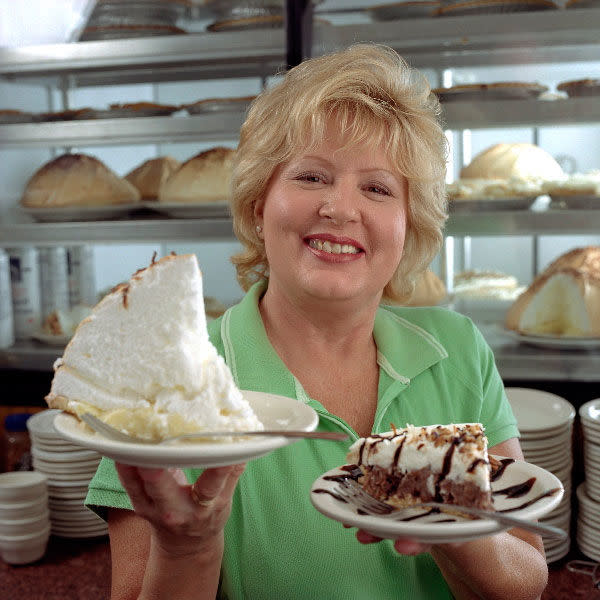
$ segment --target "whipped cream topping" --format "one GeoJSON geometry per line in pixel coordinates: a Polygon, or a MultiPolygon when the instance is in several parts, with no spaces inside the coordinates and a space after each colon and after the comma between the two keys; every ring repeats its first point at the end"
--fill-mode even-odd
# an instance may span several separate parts
{"type": "Polygon", "coordinates": [[[195,431],[210,430],[262,430],[262,425],[234,383],[230,370],[209,340],[204,309],[201,274],[195,255],[168,256],[136,273],[128,284],[119,285],[97,305],[90,316],[82,321],[62,357],[57,361],[48,403],[78,414],[88,410],[110,423],[131,433],[153,439],[195,431]]]}
{"type": "Polygon", "coordinates": [[[376,466],[390,471],[403,473],[427,468],[432,472],[427,485],[434,494],[435,480],[436,476],[444,471],[445,461],[450,459],[449,469],[445,478],[458,481],[471,481],[485,491],[490,490],[490,469],[487,452],[487,442],[482,425],[478,423],[435,425],[421,427],[409,425],[405,428],[379,434],[357,440],[349,449],[347,459],[349,463],[368,466],[376,466]]]}

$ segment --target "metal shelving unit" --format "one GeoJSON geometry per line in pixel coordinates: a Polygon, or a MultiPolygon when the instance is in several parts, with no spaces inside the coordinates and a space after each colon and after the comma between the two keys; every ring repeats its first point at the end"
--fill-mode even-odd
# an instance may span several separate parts
{"type": "MultiPolygon", "coordinates": [[[[67,89],[77,87],[245,77],[266,78],[285,68],[286,42],[284,30],[202,33],[142,39],[131,39],[0,49],[0,80],[67,89]]],[[[312,54],[316,56],[363,40],[391,45],[415,67],[439,69],[468,66],[596,61],[600,59],[600,8],[415,19],[347,25],[314,25],[312,54]]],[[[207,115],[0,125],[0,148],[55,147],[201,141],[235,139],[244,114],[207,115]]],[[[28,244],[43,245],[89,243],[109,243],[211,239],[230,239],[233,235],[231,221],[225,209],[223,214],[203,219],[171,219],[149,213],[132,215],[129,219],[94,222],[37,223],[17,210],[0,216],[0,239],[5,246],[28,244]]],[[[540,125],[566,125],[600,122],[600,104],[595,97],[551,102],[532,100],[491,101],[478,103],[447,103],[443,108],[447,127],[452,130],[540,125]]],[[[450,236],[496,235],[597,234],[598,211],[452,212],[445,231],[450,236]]],[[[533,372],[540,379],[570,381],[598,381],[600,370],[600,351],[564,352],[527,347],[482,326],[482,330],[495,353],[500,373],[506,379],[530,379],[533,372]]],[[[50,370],[63,349],[32,342],[22,342],[0,352],[0,369],[50,370]]],[[[317,9],[314,16],[328,18],[317,9]]]]}
{"type": "MultiPolygon", "coordinates": [[[[225,206],[222,215],[205,218],[191,218],[185,219],[167,218],[147,212],[139,214],[131,213],[129,218],[109,221],[40,223],[17,211],[0,214],[0,239],[5,246],[78,244],[83,240],[87,243],[121,243],[125,240],[129,243],[146,243],[149,239],[161,242],[178,240],[217,239],[231,239],[233,235],[232,223],[225,206]]],[[[446,234],[456,236],[473,234],[491,236],[522,235],[543,235],[598,234],[599,212],[591,210],[560,210],[550,209],[546,211],[490,211],[475,213],[462,212],[451,214],[446,226],[446,234]]]]}
{"type": "MultiPolygon", "coordinates": [[[[480,329],[493,350],[500,374],[504,380],[530,380],[534,378],[547,381],[567,381],[590,382],[598,381],[598,374],[600,370],[600,352],[588,350],[567,352],[549,349],[542,349],[518,343],[497,331],[497,327],[486,324],[479,324],[480,329]]],[[[20,341],[10,348],[0,351],[0,369],[30,370],[51,372],[55,359],[63,354],[63,347],[55,346],[47,346],[34,341],[20,341]]]]}
{"type": "MultiPolygon", "coordinates": [[[[53,44],[18,48],[0,49],[0,77],[6,80],[30,83],[67,84],[71,87],[218,78],[268,76],[283,68],[285,61],[285,39],[283,30],[269,30],[268,36],[261,30],[240,32],[200,33],[150,38],[86,42],[73,44],[53,44]]],[[[474,15],[378,22],[355,25],[330,25],[315,23],[313,37],[313,56],[360,41],[374,41],[392,46],[415,66],[440,68],[483,65],[597,60],[600,43],[598,32],[600,9],[557,10],[487,15],[474,15]]]]}
{"type": "MultiPolygon", "coordinates": [[[[245,113],[240,111],[204,115],[82,120],[0,125],[0,147],[12,148],[33,147],[162,143],[169,142],[208,142],[237,138],[245,113]]],[[[594,96],[553,101],[529,100],[516,100],[446,103],[443,108],[446,126],[451,130],[539,125],[569,125],[584,123],[600,122],[600,103],[594,96]]]]}

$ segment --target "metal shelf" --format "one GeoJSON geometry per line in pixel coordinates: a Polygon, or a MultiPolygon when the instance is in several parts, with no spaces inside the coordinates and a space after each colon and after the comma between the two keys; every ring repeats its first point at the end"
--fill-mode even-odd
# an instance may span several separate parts
{"type": "Polygon", "coordinates": [[[129,219],[88,222],[57,222],[47,223],[35,222],[26,214],[22,215],[16,211],[3,213],[0,217],[0,236],[1,244],[6,247],[27,245],[58,245],[86,243],[94,244],[113,243],[129,243],[166,242],[176,240],[217,240],[234,238],[232,222],[225,209],[222,216],[199,219],[171,219],[152,214],[136,216],[134,212],[129,219]]]}
{"type": "Polygon", "coordinates": [[[598,97],[581,97],[555,101],[529,100],[515,100],[468,102],[451,102],[443,104],[444,119],[447,128],[452,130],[530,126],[559,126],[600,122],[600,102],[598,97]]]}
{"type": "Polygon", "coordinates": [[[207,33],[114,40],[45,45],[0,49],[0,76],[6,80],[54,85],[64,83],[71,87],[98,85],[117,85],[132,83],[210,79],[234,77],[259,77],[271,75],[283,67],[285,60],[285,43],[283,31],[275,31],[266,36],[263,31],[253,31],[229,33],[207,33]]]}
{"type": "MultiPolygon", "coordinates": [[[[0,214],[0,238],[2,246],[77,244],[84,240],[88,243],[145,243],[149,241],[163,242],[176,240],[221,239],[233,239],[232,222],[225,209],[222,216],[204,218],[170,219],[156,214],[132,213],[129,219],[88,222],[59,222],[47,223],[35,222],[28,215],[15,211],[0,214]]],[[[520,211],[465,213],[451,214],[445,229],[445,235],[494,236],[519,235],[542,235],[597,234],[600,220],[600,210],[552,210],[543,211],[520,211]]]]}
{"type": "Polygon", "coordinates": [[[471,213],[463,212],[451,214],[445,229],[445,235],[494,236],[521,235],[542,235],[597,234],[600,221],[600,210],[566,210],[551,209],[544,211],[521,210],[517,211],[475,212],[471,213]]]}
{"type": "MultiPolygon", "coordinates": [[[[0,78],[15,81],[52,84],[63,83],[69,87],[236,77],[265,77],[281,70],[285,62],[285,39],[283,30],[252,30],[243,32],[193,33],[185,35],[47,45],[0,49],[0,78]]],[[[315,25],[313,36],[313,56],[360,41],[380,42],[392,46],[414,66],[439,68],[482,65],[598,60],[600,53],[600,37],[598,33],[600,9],[579,9],[505,14],[481,15],[419,19],[348,25],[315,25]]]]}
{"type": "Polygon", "coordinates": [[[536,63],[598,60],[600,53],[600,39],[598,32],[600,8],[570,10],[555,10],[498,14],[489,14],[402,20],[367,24],[330,27],[328,42],[329,47],[343,47],[359,41],[373,41],[389,45],[395,49],[415,67],[451,68],[482,65],[532,64],[536,63]]]}
{"type": "Polygon", "coordinates": [[[17,124],[0,126],[0,147],[30,147],[73,146],[183,142],[212,142],[227,139],[237,140],[245,116],[244,112],[225,112],[227,113],[187,116],[147,117],[87,120],[17,124]]]}
{"type": "Polygon", "coordinates": [[[0,349],[0,369],[9,369],[39,371],[52,371],[55,360],[63,354],[64,348],[59,346],[52,346],[32,341],[19,341],[14,345],[6,349],[0,349]]]}
{"type": "MultiPolygon", "coordinates": [[[[16,148],[21,147],[75,146],[182,142],[211,142],[237,138],[245,116],[244,111],[208,114],[204,115],[106,119],[0,125],[0,147],[16,148]]],[[[447,127],[453,130],[518,126],[550,125],[555,126],[600,122],[600,102],[594,96],[557,101],[517,100],[469,102],[454,102],[444,105],[444,118],[447,127]]]]}
{"type": "MultiPolygon", "coordinates": [[[[494,352],[496,363],[501,376],[506,380],[529,380],[593,382],[600,381],[600,351],[566,351],[542,349],[520,344],[499,333],[497,325],[479,324],[481,331],[494,352]]],[[[35,342],[21,341],[10,348],[0,351],[0,369],[51,371],[54,362],[63,352],[63,347],[47,346],[35,342]]]]}

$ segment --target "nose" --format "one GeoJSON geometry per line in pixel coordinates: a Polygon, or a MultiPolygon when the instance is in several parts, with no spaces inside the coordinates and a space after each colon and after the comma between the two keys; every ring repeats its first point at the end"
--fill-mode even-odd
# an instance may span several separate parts
{"type": "Polygon", "coordinates": [[[336,224],[343,224],[349,222],[358,220],[360,213],[358,206],[358,198],[359,192],[354,184],[350,182],[340,181],[336,181],[328,190],[319,209],[319,216],[330,220],[336,224]]]}

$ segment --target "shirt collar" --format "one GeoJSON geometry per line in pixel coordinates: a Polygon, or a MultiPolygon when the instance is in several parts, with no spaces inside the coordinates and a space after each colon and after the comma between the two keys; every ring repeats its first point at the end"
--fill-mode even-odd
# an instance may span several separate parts
{"type": "MultiPolygon", "coordinates": [[[[221,335],[224,345],[226,359],[237,385],[244,388],[288,396],[302,394],[301,387],[270,344],[257,306],[267,286],[267,281],[259,281],[252,286],[240,303],[226,311],[221,323],[221,335]]],[[[446,350],[430,333],[386,307],[381,307],[377,310],[374,326],[374,336],[378,351],[377,358],[379,366],[392,378],[406,384],[417,375],[448,356],[446,350]]]]}
{"type": "Polygon", "coordinates": [[[377,311],[374,326],[374,336],[378,351],[378,362],[380,366],[392,378],[407,384],[416,376],[449,355],[447,351],[433,335],[387,307],[381,306],[377,311]]]}

